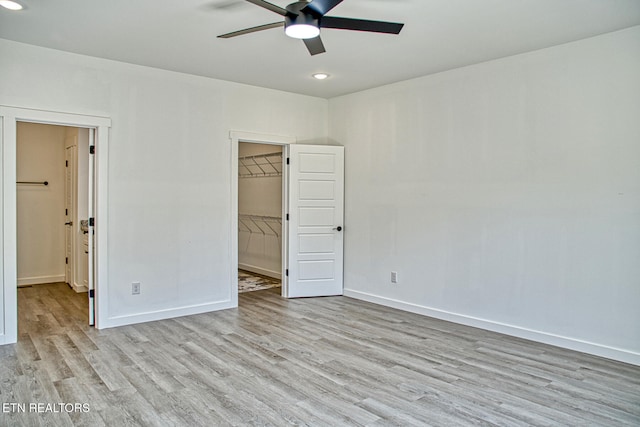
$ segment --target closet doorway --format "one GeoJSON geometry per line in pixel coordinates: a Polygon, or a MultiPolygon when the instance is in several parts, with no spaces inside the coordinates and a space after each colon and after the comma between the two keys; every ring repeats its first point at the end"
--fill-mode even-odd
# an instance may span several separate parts
{"type": "MultiPolygon", "coordinates": [[[[90,271],[88,246],[90,193],[90,141],[93,131],[87,128],[28,122],[18,122],[16,128],[16,189],[17,286],[23,288],[66,283],[76,293],[88,293],[90,271]]],[[[93,324],[92,309],[87,320],[93,324]]],[[[87,310],[83,306],[77,310],[87,310]]]]}
{"type": "Polygon", "coordinates": [[[0,105],[0,131],[3,154],[0,160],[2,164],[2,226],[1,231],[3,244],[2,251],[3,269],[0,326],[0,345],[15,343],[18,338],[17,267],[17,180],[16,170],[17,128],[19,123],[40,123],[89,129],[90,154],[88,179],[89,183],[89,217],[88,250],[89,292],[87,292],[89,312],[89,324],[94,324],[98,328],[108,326],[108,320],[104,314],[108,290],[107,247],[108,212],[107,207],[108,185],[108,149],[110,118],[83,114],[65,113],[57,111],[30,109],[0,105]]]}
{"type": "Polygon", "coordinates": [[[248,292],[282,287],[283,267],[283,171],[284,146],[259,143],[239,142],[238,147],[238,293],[248,292]]]}
{"type": "MultiPolygon", "coordinates": [[[[231,131],[229,135],[231,143],[231,238],[230,301],[232,306],[238,306],[238,269],[244,265],[239,260],[239,255],[243,249],[240,242],[240,233],[265,235],[263,239],[263,248],[278,244],[280,256],[281,297],[289,298],[343,295],[344,148],[340,146],[298,144],[295,137],[269,135],[231,131]],[[239,188],[241,180],[261,178],[240,178],[240,162],[253,155],[246,152],[241,156],[239,146],[243,143],[250,143],[247,147],[268,146],[270,150],[263,147],[261,154],[264,158],[269,152],[282,154],[281,173],[275,164],[275,172],[266,166],[253,166],[264,170],[262,179],[273,178],[279,174],[281,204],[280,209],[280,228],[270,221],[278,221],[277,211],[255,213],[244,210],[246,205],[239,203],[239,198],[244,196],[239,188]],[[239,219],[241,214],[267,217],[260,219],[262,226],[241,224],[239,219]]],[[[277,277],[278,270],[273,266],[268,273],[277,277]]],[[[243,236],[245,248],[249,236],[243,236]]],[[[245,221],[253,218],[242,216],[245,221]]]]}

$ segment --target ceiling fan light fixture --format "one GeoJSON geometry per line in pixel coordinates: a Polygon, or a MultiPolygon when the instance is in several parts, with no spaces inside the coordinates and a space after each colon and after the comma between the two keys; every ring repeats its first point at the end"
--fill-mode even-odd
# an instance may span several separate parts
{"type": "Polygon", "coordinates": [[[14,1],[8,0],[0,0],[0,6],[1,6],[7,9],[15,11],[23,9],[23,6],[18,3],[14,1]]]}
{"type": "Polygon", "coordinates": [[[285,16],[285,34],[290,37],[298,39],[311,39],[319,36],[320,32],[319,20],[312,15],[301,12],[301,8],[308,4],[305,2],[298,2],[287,6],[288,13],[285,16]]]}
{"type": "Polygon", "coordinates": [[[284,17],[284,21],[261,25],[217,36],[224,39],[252,33],[282,26],[284,24],[285,34],[289,37],[303,40],[304,45],[312,56],[326,52],[320,33],[320,28],[336,29],[388,34],[399,34],[405,24],[391,22],[362,19],[327,16],[325,15],[344,0],[297,0],[283,8],[264,0],[245,0],[284,17]]]}
{"type": "Polygon", "coordinates": [[[293,38],[300,39],[308,39],[317,37],[320,33],[320,30],[317,26],[308,24],[293,24],[285,27],[285,31],[286,35],[293,38]]]}

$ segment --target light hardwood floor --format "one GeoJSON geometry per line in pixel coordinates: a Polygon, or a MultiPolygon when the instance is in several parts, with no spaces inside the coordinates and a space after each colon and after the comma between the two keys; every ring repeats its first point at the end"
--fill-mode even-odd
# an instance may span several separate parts
{"type": "Polygon", "coordinates": [[[395,310],[343,297],[284,300],[273,290],[240,294],[240,308],[100,331],[86,326],[86,294],[76,294],[62,283],[19,289],[19,343],[0,347],[0,399],[4,409],[0,414],[0,425],[15,426],[64,425],[107,426],[150,425],[154,426],[299,425],[338,426],[346,425],[521,426],[607,426],[640,425],[640,367],[629,365],[395,310]],[[89,412],[29,412],[28,403],[87,403],[89,412]],[[6,411],[8,403],[26,403],[26,412],[6,411]]]}

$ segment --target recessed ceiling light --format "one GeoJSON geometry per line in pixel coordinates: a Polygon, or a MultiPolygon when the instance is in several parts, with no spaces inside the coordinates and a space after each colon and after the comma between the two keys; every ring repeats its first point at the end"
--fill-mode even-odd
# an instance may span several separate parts
{"type": "Polygon", "coordinates": [[[323,80],[329,77],[329,74],[323,73],[316,73],[312,75],[314,78],[319,80],[323,80]]]}
{"type": "Polygon", "coordinates": [[[9,0],[0,0],[0,6],[10,10],[19,10],[23,9],[23,6],[16,2],[9,0]]]}

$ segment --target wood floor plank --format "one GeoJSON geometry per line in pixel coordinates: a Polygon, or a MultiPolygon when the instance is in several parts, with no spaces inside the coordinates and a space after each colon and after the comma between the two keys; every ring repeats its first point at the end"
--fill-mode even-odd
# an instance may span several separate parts
{"type": "Polygon", "coordinates": [[[55,382],[56,393],[60,396],[58,402],[64,402],[86,404],[90,401],[92,402],[87,411],[82,410],[69,412],[68,416],[71,422],[70,425],[81,426],[106,426],[99,412],[100,406],[96,405],[97,399],[91,399],[87,393],[87,387],[85,386],[75,378],[71,378],[55,382]]]}
{"type": "Polygon", "coordinates": [[[283,299],[277,289],[239,294],[239,308],[99,331],[87,326],[86,294],[77,294],[63,283],[19,288],[18,293],[19,343],[0,347],[0,398],[3,402],[32,403],[88,403],[90,412],[52,413],[0,413],[0,426],[112,426],[243,426],[247,425],[278,426],[516,426],[640,426],[640,367],[401,311],[343,297],[283,299]]]}

